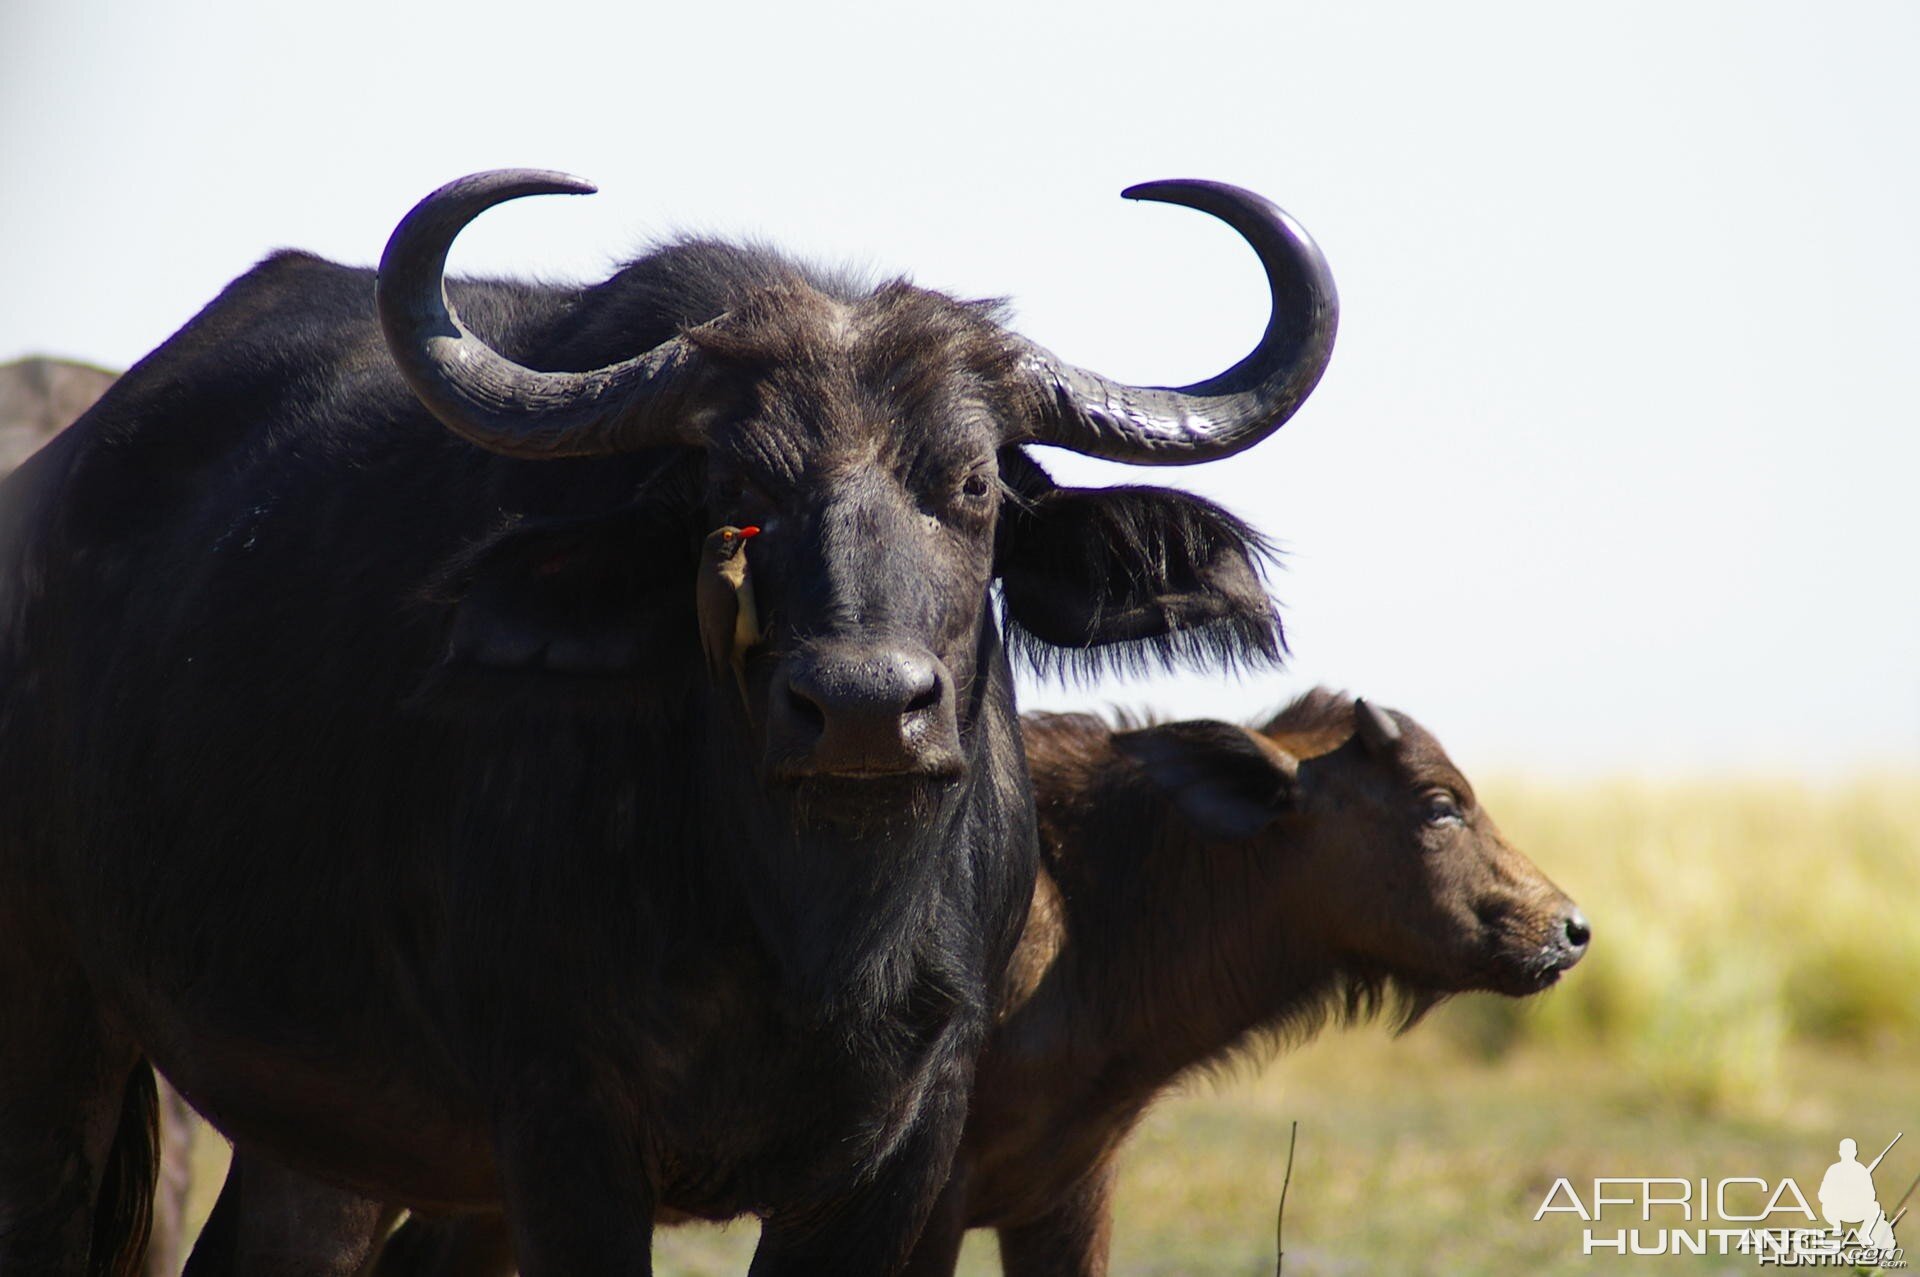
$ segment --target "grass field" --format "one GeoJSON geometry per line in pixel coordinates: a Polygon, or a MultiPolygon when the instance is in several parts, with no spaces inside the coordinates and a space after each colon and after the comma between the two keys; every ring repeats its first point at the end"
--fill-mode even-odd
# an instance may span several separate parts
{"type": "MultiPolygon", "coordinates": [[[[1582,1258],[1580,1220],[1565,1214],[1531,1218],[1556,1177],[1634,1176],[1794,1178],[1811,1196],[1842,1135],[1856,1137],[1866,1159],[1898,1131],[1909,1133],[1875,1178],[1887,1206],[1920,1171],[1920,778],[1879,778],[1820,788],[1754,783],[1568,785],[1486,784],[1481,795],[1511,837],[1582,903],[1596,927],[1593,954],[1557,989],[1526,1004],[1461,998],[1401,1040],[1374,1027],[1333,1033],[1268,1065],[1194,1079],[1155,1112],[1129,1150],[1120,1197],[1113,1269],[1119,1274],[1265,1274],[1274,1271],[1274,1220],[1291,1122],[1301,1125],[1286,1215],[1286,1274],[1750,1272],[1752,1258],[1582,1258]]],[[[663,1231],[656,1246],[659,1272],[689,1274],[744,1273],[755,1234],[751,1225],[663,1231]]],[[[962,1272],[997,1273],[991,1236],[971,1238],[962,1272]]],[[[223,1150],[207,1140],[202,1184],[211,1192],[223,1150]]],[[[1920,1243],[1920,1208],[1901,1231],[1920,1243]]]]}

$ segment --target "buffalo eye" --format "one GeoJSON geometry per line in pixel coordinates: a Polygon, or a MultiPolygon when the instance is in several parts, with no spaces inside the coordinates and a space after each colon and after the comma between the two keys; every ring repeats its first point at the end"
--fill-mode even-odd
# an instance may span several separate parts
{"type": "Polygon", "coordinates": [[[947,499],[947,515],[956,516],[968,522],[979,522],[987,517],[991,509],[990,498],[995,488],[995,475],[990,468],[984,466],[967,471],[949,491],[951,495],[947,499]]]}
{"type": "Polygon", "coordinates": [[[1422,817],[1425,823],[1432,826],[1460,823],[1464,817],[1458,801],[1453,794],[1443,789],[1435,789],[1427,792],[1423,797],[1422,817]]]}

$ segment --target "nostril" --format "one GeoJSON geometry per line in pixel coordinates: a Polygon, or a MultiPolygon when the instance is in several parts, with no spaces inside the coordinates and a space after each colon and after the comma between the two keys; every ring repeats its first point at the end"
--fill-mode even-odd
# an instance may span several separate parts
{"type": "Polygon", "coordinates": [[[942,687],[937,677],[906,704],[902,716],[907,716],[938,707],[942,699],[942,687]]]}
{"type": "Polygon", "coordinates": [[[796,721],[817,733],[825,729],[825,713],[821,706],[813,699],[790,684],[787,687],[787,697],[790,708],[796,721]]]}
{"type": "Polygon", "coordinates": [[[1564,922],[1564,932],[1566,940],[1572,948],[1583,949],[1589,944],[1591,937],[1591,928],[1583,913],[1576,909],[1568,914],[1564,922]]]}
{"type": "Polygon", "coordinates": [[[958,736],[952,675],[931,653],[912,646],[845,644],[802,651],[786,658],[780,691],[769,693],[770,716],[766,749],[776,768],[792,778],[828,776],[868,778],[906,774],[946,778],[964,771],[958,736]]]}

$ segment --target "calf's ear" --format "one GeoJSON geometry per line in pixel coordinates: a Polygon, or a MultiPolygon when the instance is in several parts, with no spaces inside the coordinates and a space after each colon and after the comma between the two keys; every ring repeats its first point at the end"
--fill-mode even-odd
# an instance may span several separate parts
{"type": "Polygon", "coordinates": [[[1147,779],[1170,797],[1188,821],[1204,836],[1221,839],[1247,839],[1297,807],[1299,792],[1298,761],[1265,737],[1244,727],[1214,720],[1197,720],[1157,725],[1115,734],[1115,748],[1141,765],[1147,779]]]}
{"type": "Polygon", "coordinates": [[[1278,665],[1286,653],[1278,612],[1262,581],[1261,564],[1272,557],[1271,546],[1253,529],[1214,503],[1177,490],[1135,486],[1090,489],[1056,488],[1049,483],[1013,486],[1016,496],[1004,509],[996,559],[1009,647],[1042,673],[1089,675],[1116,668],[1126,672],[1179,664],[1232,669],[1278,665]]]}

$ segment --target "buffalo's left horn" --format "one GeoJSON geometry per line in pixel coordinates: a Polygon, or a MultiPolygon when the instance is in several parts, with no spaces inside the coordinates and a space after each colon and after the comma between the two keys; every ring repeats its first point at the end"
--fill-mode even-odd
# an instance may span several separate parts
{"type": "Polygon", "coordinates": [[[458,233],[480,213],[500,202],[532,194],[595,192],[593,184],[560,172],[505,168],[462,177],[427,196],[407,214],[390,237],[377,272],[376,303],[388,349],[415,395],[450,430],[480,447],[506,455],[534,458],[597,455],[674,442],[699,443],[688,435],[689,397],[693,393],[695,353],[678,337],[632,359],[594,371],[558,373],[531,370],[503,357],[465,327],[445,294],[444,275],[447,252],[458,233]]]}
{"type": "Polygon", "coordinates": [[[1251,353],[1223,374],[1181,388],[1137,387],[1067,364],[1035,344],[1028,347],[1028,369],[1043,397],[1039,417],[1024,438],[1086,454],[1134,464],[1190,464],[1229,456],[1263,440],[1291,417],[1318,383],[1330,357],[1337,327],[1338,301],[1328,265],[1311,237],[1285,212],[1258,194],[1223,182],[1170,180],[1132,186],[1123,197],[1183,205],[1211,214],[1232,226],[1257,251],[1270,287],[1271,313],[1264,335],[1251,353]]]}

